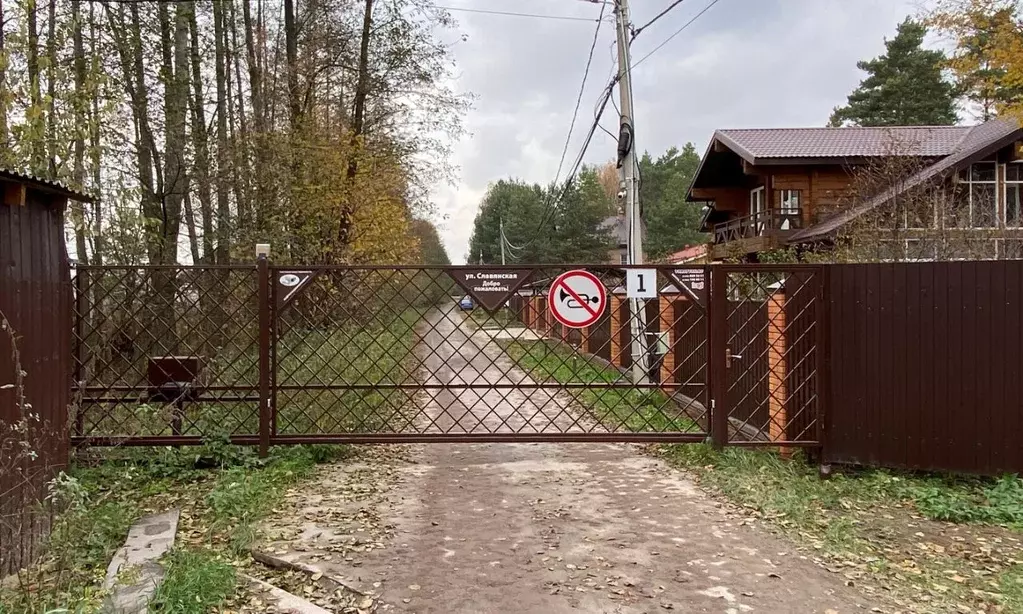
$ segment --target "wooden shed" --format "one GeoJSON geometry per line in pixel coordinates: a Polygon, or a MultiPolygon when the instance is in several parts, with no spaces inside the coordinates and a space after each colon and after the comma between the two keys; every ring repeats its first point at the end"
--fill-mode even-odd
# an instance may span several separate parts
{"type": "Polygon", "coordinates": [[[72,386],[72,306],[70,265],[65,243],[64,212],[69,199],[88,203],[91,199],[60,184],[0,168],[0,363],[0,579],[16,571],[36,557],[50,526],[50,514],[42,508],[48,480],[68,462],[67,418],[72,386]]]}

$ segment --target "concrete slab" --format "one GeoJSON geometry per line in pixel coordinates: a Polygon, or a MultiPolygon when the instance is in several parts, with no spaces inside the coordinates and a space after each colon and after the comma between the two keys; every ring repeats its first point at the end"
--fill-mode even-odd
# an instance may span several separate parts
{"type": "Polygon", "coordinates": [[[103,587],[112,592],[104,604],[104,611],[113,614],[142,614],[146,612],[148,604],[164,577],[164,569],[157,561],[173,547],[179,516],[179,509],[160,514],[143,517],[132,526],[124,544],[114,555],[109,565],[103,587]]]}
{"type": "MultiPolygon", "coordinates": [[[[255,587],[265,592],[274,603],[276,612],[288,614],[331,614],[331,612],[302,598],[255,577],[243,574],[243,578],[255,587]]],[[[372,599],[369,604],[372,606],[372,599]]]]}

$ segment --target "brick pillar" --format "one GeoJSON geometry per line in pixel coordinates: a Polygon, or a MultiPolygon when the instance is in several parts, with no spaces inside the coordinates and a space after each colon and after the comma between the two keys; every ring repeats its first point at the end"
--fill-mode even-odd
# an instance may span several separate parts
{"type": "MultiPolygon", "coordinates": [[[[779,289],[768,298],[767,305],[768,324],[767,331],[768,355],[768,388],[769,434],[772,441],[785,440],[788,420],[787,403],[787,359],[786,355],[787,343],[785,331],[786,323],[784,289],[779,289]]],[[[789,448],[781,448],[782,454],[787,456],[792,452],[789,448]]]]}
{"type": "Polygon", "coordinates": [[[590,332],[591,326],[587,326],[580,329],[580,342],[579,347],[582,352],[592,353],[590,347],[590,332]]]}
{"type": "Polygon", "coordinates": [[[622,349],[620,346],[621,318],[620,307],[621,299],[616,295],[612,294],[609,299],[610,311],[610,334],[611,364],[618,366],[622,366],[622,349]]]}
{"type": "Polygon", "coordinates": [[[544,337],[551,337],[552,335],[554,318],[551,312],[549,302],[545,301],[544,306],[543,331],[542,332],[544,337]]]}
{"type": "Polygon", "coordinates": [[[675,366],[674,344],[678,342],[674,337],[674,320],[675,302],[681,299],[675,294],[670,295],[662,294],[659,299],[659,330],[662,335],[667,334],[666,338],[669,348],[667,352],[662,358],[660,370],[660,380],[663,388],[669,391],[677,388],[676,376],[674,372],[675,366]]]}

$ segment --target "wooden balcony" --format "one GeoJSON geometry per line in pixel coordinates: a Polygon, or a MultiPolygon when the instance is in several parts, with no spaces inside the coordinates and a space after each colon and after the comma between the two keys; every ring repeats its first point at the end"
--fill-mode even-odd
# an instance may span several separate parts
{"type": "Polygon", "coordinates": [[[802,228],[802,210],[788,208],[786,209],[770,209],[715,225],[714,230],[714,244],[711,249],[712,257],[716,259],[734,255],[740,255],[767,250],[780,245],[784,236],[802,228]]]}

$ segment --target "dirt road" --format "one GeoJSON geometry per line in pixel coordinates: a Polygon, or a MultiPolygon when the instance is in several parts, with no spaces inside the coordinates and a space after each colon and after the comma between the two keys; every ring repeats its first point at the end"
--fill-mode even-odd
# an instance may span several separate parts
{"type": "MultiPolygon", "coordinates": [[[[627,445],[587,444],[436,444],[412,447],[407,458],[362,466],[339,465],[324,469],[317,483],[290,494],[288,508],[271,523],[278,539],[272,547],[282,556],[313,563],[378,596],[381,611],[429,613],[589,613],[710,612],[726,614],[748,612],[852,612],[872,609],[860,594],[751,521],[741,513],[711,499],[681,473],[627,445]]],[[[491,382],[525,377],[503,361],[492,365],[500,350],[487,344],[481,332],[468,343],[469,328],[451,323],[439,313],[434,313],[421,350],[431,381],[449,381],[458,370],[464,379],[483,378],[491,382]]],[[[452,392],[427,406],[432,418],[476,424],[482,420],[513,422],[531,414],[530,397],[487,393],[482,404],[472,392],[452,392]]]]}

